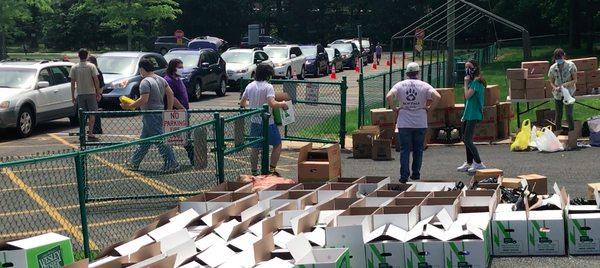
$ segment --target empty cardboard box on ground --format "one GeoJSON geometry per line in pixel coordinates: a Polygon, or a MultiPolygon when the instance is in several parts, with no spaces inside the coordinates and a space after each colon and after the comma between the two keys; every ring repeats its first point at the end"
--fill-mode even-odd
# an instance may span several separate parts
{"type": "Polygon", "coordinates": [[[311,142],[300,149],[298,161],[298,182],[320,181],[324,181],[341,176],[341,163],[340,148],[339,144],[329,145],[322,149],[313,149],[311,142]]]}
{"type": "Polygon", "coordinates": [[[376,109],[371,109],[371,121],[372,125],[385,126],[391,126],[395,124],[396,122],[396,115],[394,111],[390,109],[383,108],[380,108],[376,109]]]}
{"type": "Polygon", "coordinates": [[[352,134],[353,157],[357,159],[362,158],[371,158],[372,153],[373,141],[375,139],[379,136],[380,131],[378,126],[364,126],[352,134]]]}

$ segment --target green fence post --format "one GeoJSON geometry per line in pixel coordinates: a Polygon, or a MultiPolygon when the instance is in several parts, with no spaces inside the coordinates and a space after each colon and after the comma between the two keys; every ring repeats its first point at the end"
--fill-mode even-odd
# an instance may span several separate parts
{"type": "Polygon", "coordinates": [[[84,253],[86,258],[91,258],[90,252],[89,239],[89,234],[87,218],[86,199],[86,195],[85,180],[84,178],[85,174],[83,166],[83,162],[82,155],[78,153],[74,158],[75,163],[78,191],[79,204],[82,228],[83,243],[84,249],[84,253]]]}
{"type": "Polygon", "coordinates": [[[269,128],[269,117],[270,117],[268,105],[264,104],[266,105],[263,105],[262,122],[262,135],[263,137],[261,159],[261,174],[265,175],[269,173],[269,149],[268,138],[269,132],[268,134],[269,128]]]}
{"type": "Polygon", "coordinates": [[[345,148],[346,125],[346,95],[348,87],[347,86],[347,79],[344,75],[344,77],[342,77],[342,82],[340,86],[341,94],[341,99],[340,120],[340,144],[341,148],[345,148]]]}
{"type": "Polygon", "coordinates": [[[224,168],[224,155],[225,147],[224,140],[225,136],[224,129],[224,118],[221,118],[219,113],[214,113],[215,127],[216,154],[217,162],[217,174],[218,184],[223,183],[225,179],[224,168]]]}
{"type": "Polygon", "coordinates": [[[358,83],[359,88],[358,105],[358,122],[357,127],[360,128],[364,123],[364,115],[363,117],[365,107],[364,106],[364,77],[362,73],[359,74],[358,83]]]}
{"type": "Polygon", "coordinates": [[[385,109],[386,105],[386,92],[387,94],[386,89],[386,74],[384,74],[383,77],[383,84],[382,88],[383,92],[382,99],[383,106],[385,109]]]}
{"type": "Polygon", "coordinates": [[[80,149],[83,150],[85,149],[86,133],[85,126],[86,128],[86,115],[83,111],[83,109],[78,109],[79,127],[79,135],[80,149]]]}

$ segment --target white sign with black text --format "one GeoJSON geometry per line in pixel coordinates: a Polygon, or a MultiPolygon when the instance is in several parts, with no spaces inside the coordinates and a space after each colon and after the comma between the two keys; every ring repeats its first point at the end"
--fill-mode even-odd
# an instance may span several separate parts
{"type": "MultiPolygon", "coordinates": [[[[172,132],[188,126],[187,114],[186,111],[163,111],[163,127],[164,133],[172,132]]],[[[166,144],[177,145],[175,144],[183,145],[186,138],[186,133],[178,133],[180,134],[170,136],[166,138],[166,144]]]]}

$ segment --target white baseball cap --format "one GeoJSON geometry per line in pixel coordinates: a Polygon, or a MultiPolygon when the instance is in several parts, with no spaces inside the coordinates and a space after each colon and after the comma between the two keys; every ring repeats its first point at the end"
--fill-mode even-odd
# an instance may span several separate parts
{"type": "Polygon", "coordinates": [[[406,72],[408,73],[413,72],[418,72],[420,71],[420,67],[418,63],[414,62],[410,62],[407,66],[406,68],[406,72]]]}

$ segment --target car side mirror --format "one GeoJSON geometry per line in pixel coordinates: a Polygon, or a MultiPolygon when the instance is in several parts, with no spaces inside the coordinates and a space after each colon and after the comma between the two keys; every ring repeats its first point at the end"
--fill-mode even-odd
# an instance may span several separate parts
{"type": "Polygon", "coordinates": [[[291,54],[290,57],[292,59],[296,58],[298,56],[295,54],[291,54]]]}
{"type": "Polygon", "coordinates": [[[208,62],[202,62],[201,65],[202,68],[208,68],[210,66],[208,62]]]}
{"type": "Polygon", "coordinates": [[[50,86],[48,85],[50,85],[48,81],[40,81],[37,83],[37,87],[40,88],[45,88],[50,86]]]}

